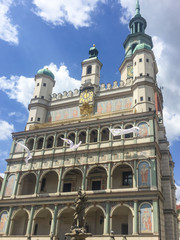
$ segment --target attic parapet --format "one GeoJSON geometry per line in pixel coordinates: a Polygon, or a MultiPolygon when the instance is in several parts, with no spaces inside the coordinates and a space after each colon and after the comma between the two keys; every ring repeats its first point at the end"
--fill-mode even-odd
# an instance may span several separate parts
{"type": "Polygon", "coordinates": [[[119,86],[118,83],[119,82],[115,81],[114,80],[113,84],[109,83],[107,83],[107,85],[104,83],[102,83],[100,87],[100,91],[108,91],[106,90],[116,89],[124,87],[131,86],[132,84],[132,79],[127,79],[126,82],[125,82],[121,80],[119,86]]]}
{"type": "Polygon", "coordinates": [[[78,89],[74,89],[73,93],[71,90],[67,92],[67,91],[62,92],[64,93],[57,93],[59,94],[53,93],[51,96],[51,100],[53,101],[62,99],[67,98],[75,97],[79,96],[79,90],[78,89]]]}

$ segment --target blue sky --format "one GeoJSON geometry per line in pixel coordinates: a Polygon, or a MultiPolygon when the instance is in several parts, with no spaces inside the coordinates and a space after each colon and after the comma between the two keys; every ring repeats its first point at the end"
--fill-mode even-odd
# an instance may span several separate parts
{"type": "MultiPolygon", "coordinates": [[[[4,172],[6,168],[6,164],[5,160],[8,156],[12,141],[11,136],[11,132],[24,130],[28,115],[27,107],[33,92],[34,83],[33,79],[38,70],[46,66],[52,70],[56,78],[56,86],[54,90],[55,94],[67,90],[72,90],[80,86],[81,72],[81,62],[88,57],[88,50],[94,43],[99,51],[99,58],[103,65],[101,72],[101,83],[106,83],[116,81],[120,82],[120,75],[118,69],[122,62],[124,57],[123,43],[129,32],[128,26],[128,22],[135,12],[135,0],[53,0],[49,1],[39,0],[0,0],[0,104],[0,172],[4,172]]],[[[180,106],[178,105],[180,94],[180,77],[179,58],[180,46],[179,42],[180,36],[180,19],[179,15],[180,7],[180,0],[172,3],[171,0],[140,0],[142,16],[147,20],[147,25],[146,33],[152,36],[154,45],[154,50],[159,70],[157,80],[159,86],[163,86],[164,104],[164,120],[170,145],[171,154],[175,163],[175,180],[177,185],[178,199],[180,199],[180,177],[179,173],[180,165],[179,161],[180,143],[180,106]]]]}

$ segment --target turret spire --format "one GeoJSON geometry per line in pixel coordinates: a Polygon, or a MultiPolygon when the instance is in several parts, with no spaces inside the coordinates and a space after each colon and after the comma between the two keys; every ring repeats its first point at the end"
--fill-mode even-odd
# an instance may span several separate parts
{"type": "Polygon", "coordinates": [[[140,7],[139,0],[137,0],[136,3],[136,15],[140,15],[140,7]]]}

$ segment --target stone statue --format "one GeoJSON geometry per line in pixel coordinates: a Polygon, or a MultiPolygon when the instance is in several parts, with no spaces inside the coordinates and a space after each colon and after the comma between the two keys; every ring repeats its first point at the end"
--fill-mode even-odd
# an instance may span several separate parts
{"type": "Polygon", "coordinates": [[[85,193],[82,193],[81,189],[79,189],[77,198],[76,198],[74,202],[75,212],[73,216],[74,218],[74,222],[70,229],[70,233],[66,233],[65,236],[70,236],[71,238],[71,240],[85,240],[85,238],[92,235],[91,233],[87,233],[85,225],[85,205],[87,201],[87,197],[85,193]]]}

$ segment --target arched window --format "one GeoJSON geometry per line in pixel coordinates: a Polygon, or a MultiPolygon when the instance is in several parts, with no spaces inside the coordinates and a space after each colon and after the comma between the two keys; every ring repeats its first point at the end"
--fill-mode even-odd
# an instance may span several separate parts
{"type": "Polygon", "coordinates": [[[58,136],[57,141],[57,147],[62,147],[64,143],[64,141],[60,138],[64,138],[64,135],[62,134],[58,136]]]}
{"type": "Polygon", "coordinates": [[[53,171],[50,171],[46,173],[43,177],[41,181],[41,184],[40,193],[53,193],[57,192],[58,179],[58,175],[57,172],[53,171]]]}
{"type": "Polygon", "coordinates": [[[106,170],[102,167],[96,167],[92,169],[91,169],[87,177],[87,190],[94,190],[92,191],[98,190],[102,190],[106,189],[107,181],[107,175],[106,170]]]}
{"type": "Polygon", "coordinates": [[[49,237],[50,231],[52,215],[51,212],[47,209],[42,209],[36,216],[34,222],[34,226],[33,235],[48,235],[49,237]]]}
{"type": "Polygon", "coordinates": [[[108,141],[109,139],[109,132],[108,128],[106,128],[102,130],[101,133],[101,141],[108,141]]]}
{"type": "Polygon", "coordinates": [[[15,214],[15,215],[13,219],[12,228],[11,236],[12,235],[24,235],[26,234],[28,219],[28,215],[26,211],[25,210],[21,210],[19,211],[15,214]]]}
{"type": "Polygon", "coordinates": [[[92,130],[90,134],[90,142],[97,142],[97,137],[98,133],[96,129],[94,130],[92,130]]]}
{"type": "Polygon", "coordinates": [[[114,169],[112,176],[112,188],[115,189],[128,188],[133,187],[133,175],[132,170],[130,166],[126,164],[122,164],[118,166],[114,169]]]}
{"type": "Polygon", "coordinates": [[[15,174],[12,174],[8,179],[6,186],[5,195],[6,196],[11,196],[13,193],[15,185],[15,178],[16,180],[15,174]]]}
{"type": "Polygon", "coordinates": [[[90,65],[86,67],[88,68],[87,69],[86,74],[91,74],[92,70],[92,66],[90,65]]]}
{"type": "Polygon", "coordinates": [[[79,188],[81,188],[82,182],[82,174],[80,170],[76,169],[71,169],[73,170],[68,171],[64,177],[63,182],[63,192],[69,192],[78,191],[79,188]]]}
{"type": "MultiPolygon", "coordinates": [[[[133,136],[133,132],[131,133],[125,134],[125,138],[132,138],[133,136]]],[[[125,129],[128,129],[134,127],[130,124],[126,126],[125,129]]]]}
{"type": "Polygon", "coordinates": [[[26,175],[21,179],[21,181],[19,185],[19,195],[29,195],[34,194],[36,181],[36,177],[34,173],[30,173],[26,175]]]}
{"type": "Polygon", "coordinates": [[[76,134],[72,133],[68,135],[68,139],[72,141],[74,144],[75,142],[75,135],[76,134]]]}
{"type": "Polygon", "coordinates": [[[26,145],[30,151],[31,149],[32,151],[34,143],[34,139],[30,139],[30,141],[29,139],[26,145]]]}
{"type": "Polygon", "coordinates": [[[37,149],[42,149],[44,140],[45,139],[41,137],[41,138],[38,139],[37,145],[37,149]]]}
{"type": "Polygon", "coordinates": [[[80,133],[79,136],[79,141],[82,141],[82,144],[85,144],[86,142],[86,132],[84,131],[80,133]]]}
{"type": "Polygon", "coordinates": [[[53,146],[54,138],[55,137],[52,136],[48,137],[47,142],[46,148],[47,147],[48,148],[52,148],[53,146]]]}

